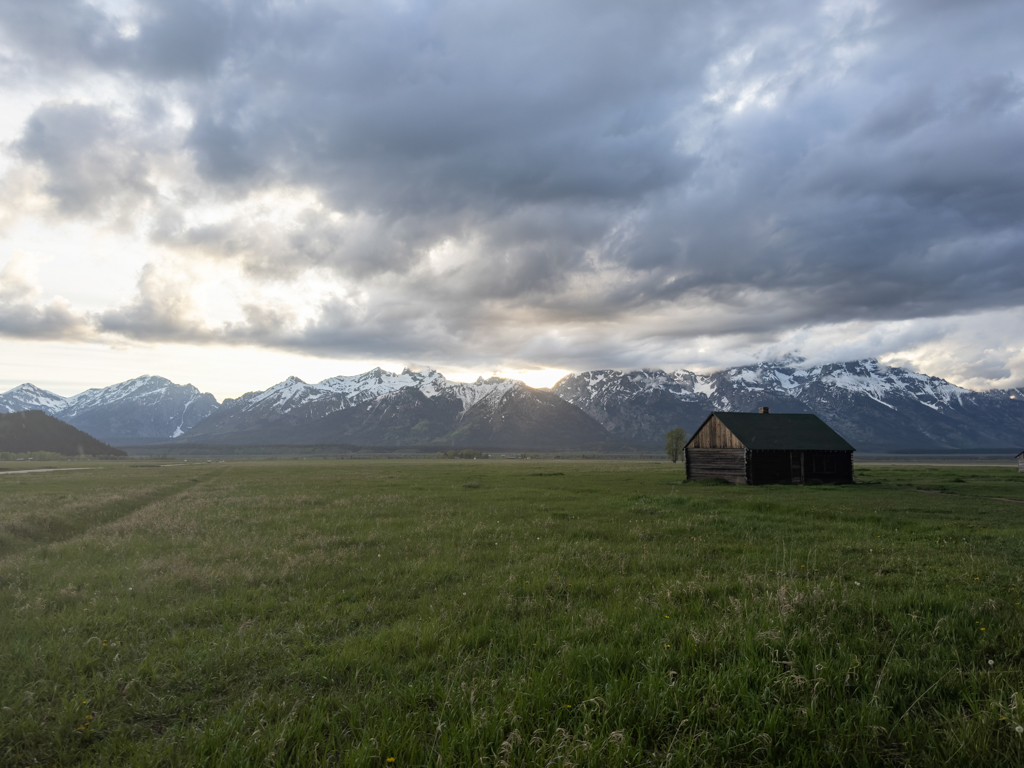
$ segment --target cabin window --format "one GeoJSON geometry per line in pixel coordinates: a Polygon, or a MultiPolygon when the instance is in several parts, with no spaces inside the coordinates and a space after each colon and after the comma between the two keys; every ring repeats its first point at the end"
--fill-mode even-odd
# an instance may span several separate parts
{"type": "Polygon", "coordinates": [[[833,475],[837,473],[837,463],[835,453],[815,453],[813,460],[813,470],[816,474],[833,475]]]}

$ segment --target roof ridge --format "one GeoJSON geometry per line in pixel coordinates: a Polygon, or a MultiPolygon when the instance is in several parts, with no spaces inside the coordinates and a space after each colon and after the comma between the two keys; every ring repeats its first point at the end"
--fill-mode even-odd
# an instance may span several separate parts
{"type": "Polygon", "coordinates": [[[713,417],[718,417],[723,426],[748,450],[827,450],[850,451],[856,450],[851,444],[816,414],[771,414],[719,411],[711,414],[698,431],[713,417]]]}

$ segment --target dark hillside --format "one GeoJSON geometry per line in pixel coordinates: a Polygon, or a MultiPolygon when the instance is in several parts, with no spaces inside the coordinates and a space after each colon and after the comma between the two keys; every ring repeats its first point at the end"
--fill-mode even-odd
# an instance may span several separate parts
{"type": "Polygon", "coordinates": [[[44,451],[52,452],[67,456],[89,455],[100,456],[127,456],[125,452],[110,446],[75,428],[39,410],[34,410],[0,415],[0,452],[21,453],[44,451]]]}
{"type": "Polygon", "coordinates": [[[613,438],[600,424],[577,407],[548,391],[535,389],[517,383],[510,387],[492,392],[463,411],[463,400],[453,392],[444,390],[430,397],[415,387],[407,386],[318,418],[292,417],[291,413],[271,419],[264,413],[253,419],[249,413],[223,411],[212,416],[187,433],[185,439],[192,443],[208,443],[230,445],[340,445],[391,447],[402,446],[435,446],[454,448],[541,450],[581,448],[591,450],[610,444],[613,438]]]}
{"type": "Polygon", "coordinates": [[[469,445],[482,446],[490,449],[555,450],[578,448],[594,449],[609,445],[613,439],[611,434],[598,422],[579,408],[567,402],[551,392],[518,384],[507,391],[487,397],[466,411],[457,428],[448,438],[455,445],[469,445]]]}

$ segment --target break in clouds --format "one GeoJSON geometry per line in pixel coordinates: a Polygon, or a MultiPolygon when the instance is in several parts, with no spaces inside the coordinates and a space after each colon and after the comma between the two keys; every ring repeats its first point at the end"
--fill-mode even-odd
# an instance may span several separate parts
{"type": "Polygon", "coordinates": [[[340,357],[415,359],[439,365],[716,366],[794,352],[827,360],[891,354],[964,382],[1000,387],[1024,382],[1024,267],[1024,75],[1020,42],[1024,8],[1019,2],[563,2],[320,2],[297,0],[149,0],[131,1],[0,0],[0,76],[7,105],[0,188],[0,333],[15,337],[255,344],[340,357]],[[117,257],[76,246],[82,233],[101,233],[117,257]],[[61,284],[63,264],[80,277],[61,284]]]}

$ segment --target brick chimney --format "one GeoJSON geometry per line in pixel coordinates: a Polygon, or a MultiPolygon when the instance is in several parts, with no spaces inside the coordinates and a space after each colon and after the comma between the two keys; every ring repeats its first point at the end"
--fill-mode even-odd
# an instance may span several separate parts
{"type": "Polygon", "coordinates": [[[769,414],[769,408],[767,407],[759,407],[758,412],[761,414],[769,414]]]}

